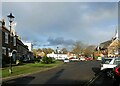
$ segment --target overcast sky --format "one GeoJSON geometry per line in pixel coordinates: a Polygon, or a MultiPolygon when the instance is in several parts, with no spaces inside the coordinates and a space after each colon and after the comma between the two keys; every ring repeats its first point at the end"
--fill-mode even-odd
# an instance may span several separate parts
{"type": "Polygon", "coordinates": [[[4,21],[8,21],[7,16],[11,11],[15,17],[14,23],[15,22],[17,22],[17,24],[14,28],[23,41],[31,41],[34,45],[35,48],[40,47],[40,48],[47,47],[56,48],[57,46],[64,47],[68,47],[72,45],[75,41],[82,41],[83,43],[92,44],[98,45],[98,44],[107,40],[109,40],[115,35],[115,31],[116,27],[118,24],[118,3],[116,2],[3,2],[2,5],[2,17],[6,20],[4,21]]]}

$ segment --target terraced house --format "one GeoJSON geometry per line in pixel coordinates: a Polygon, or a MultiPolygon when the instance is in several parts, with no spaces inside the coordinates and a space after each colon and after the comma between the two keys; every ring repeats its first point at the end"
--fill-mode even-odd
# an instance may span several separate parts
{"type": "Polygon", "coordinates": [[[17,59],[18,60],[23,60],[24,58],[22,57],[25,57],[29,51],[28,48],[28,46],[24,45],[20,38],[19,39],[19,35],[18,37],[16,33],[13,28],[12,31],[11,29],[12,34],[10,37],[10,32],[9,27],[8,29],[5,25],[5,23],[3,19],[0,23],[0,56],[2,60],[2,64],[4,67],[5,64],[9,64],[10,62],[10,56],[12,56],[12,63],[15,63],[17,59]],[[11,54],[13,55],[10,55],[11,54]]]}

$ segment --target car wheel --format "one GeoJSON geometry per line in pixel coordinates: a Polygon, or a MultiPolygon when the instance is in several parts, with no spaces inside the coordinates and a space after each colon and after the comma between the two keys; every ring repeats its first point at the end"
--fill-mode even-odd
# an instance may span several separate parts
{"type": "Polygon", "coordinates": [[[114,78],[114,74],[112,70],[107,70],[107,72],[106,73],[108,77],[113,78],[114,78]]]}
{"type": "Polygon", "coordinates": [[[117,77],[116,76],[113,80],[113,86],[120,86],[120,81],[119,83],[120,79],[117,77]]]}

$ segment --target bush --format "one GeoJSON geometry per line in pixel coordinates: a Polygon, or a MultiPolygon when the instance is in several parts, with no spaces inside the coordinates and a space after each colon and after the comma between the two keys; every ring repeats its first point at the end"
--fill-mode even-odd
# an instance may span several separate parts
{"type": "Polygon", "coordinates": [[[36,62],[40,62],[40,59],[38,58],[34,58],[35,63],[36,62]]]}
{"type": "Polygon", "coordinates": [[[53,61],[53,59],[49,57],[43,57],[41,62],[47,64],[54,63],[56,61],[53,61]]]}

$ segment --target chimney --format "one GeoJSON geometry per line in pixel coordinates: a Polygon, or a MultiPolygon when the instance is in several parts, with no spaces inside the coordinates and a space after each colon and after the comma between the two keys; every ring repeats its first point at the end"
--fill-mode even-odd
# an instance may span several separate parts
{"type": "Polygon", "coordinates": [[[5,22],[3,18],[2,22],[2,26],[5,26],[5,22]]]}

